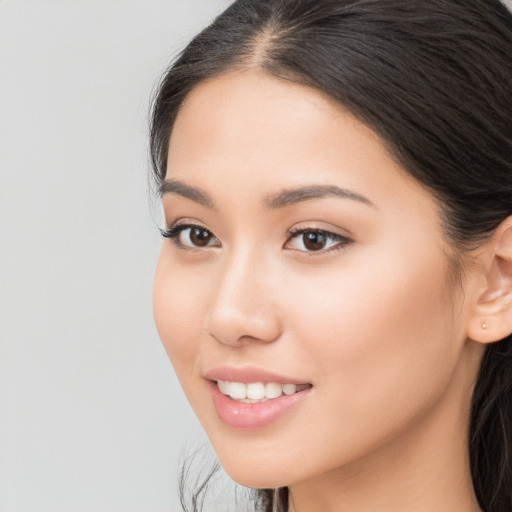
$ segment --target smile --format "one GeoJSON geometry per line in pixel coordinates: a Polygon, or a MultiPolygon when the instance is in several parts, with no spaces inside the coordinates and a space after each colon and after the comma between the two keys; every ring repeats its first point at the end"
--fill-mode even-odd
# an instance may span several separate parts
{"type": "Polygon", "coordinates": [[[279,375],[256,367],[246,366],[242,367],[220,367],[207,371],[204,375],[207,380],[214,406],[218,417],[226,426],[237,429],[250,430],[265,428],[272,424],[288,417],[292,410],[296,410],[311,394],[313,385],[290,376],[279,375]]]}
{"type": "Polygon", "coordinates": [[[269,382],[268,383],[260,382],[247,383],[218,380],[217,385],[220,391],[225,395],[236,401],[247,403],[259,403],[278,398],[283,395],[289,396],[301,391],[310,387],[310,384],[298,385],[290,383],[284,384],[269,382]]]}

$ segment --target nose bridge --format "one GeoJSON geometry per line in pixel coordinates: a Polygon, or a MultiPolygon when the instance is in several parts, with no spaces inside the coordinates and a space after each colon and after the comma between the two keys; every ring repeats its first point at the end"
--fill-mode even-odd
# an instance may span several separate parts
{"type": "Polygon", "coordinates": [[[219,276],[216,289],[211,300],[207,322],[207,329],[210,335],[225,344],[238,345],[248,341],[271,342],[279,337],[280,325],[277,311],[273,304],[268,260],[261,253],[247,245],[236,249],[225,256],[219,276]]]}

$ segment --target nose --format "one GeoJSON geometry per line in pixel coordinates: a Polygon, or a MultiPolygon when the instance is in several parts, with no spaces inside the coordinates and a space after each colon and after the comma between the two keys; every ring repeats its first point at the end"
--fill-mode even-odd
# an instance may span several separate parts
{"type": "Polygon", "coordinates": [[[277,292],[277,284],[267,260],[254,254],[249,253],[244,256],[238,255],[226,261],[219,273],[219,278],[211,300],[205,326],[209,335],[221,343],[235,347],[243,346],[249,343],[269,343],[277,340],[281,333],[281,321],[278,304],[276,304],[277,292]]]}

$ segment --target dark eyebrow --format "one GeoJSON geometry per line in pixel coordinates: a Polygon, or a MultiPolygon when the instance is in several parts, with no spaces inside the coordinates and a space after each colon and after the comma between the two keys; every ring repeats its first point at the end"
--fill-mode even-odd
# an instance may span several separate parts
{"type": "Polygon", "coordinates": [[[266,199],[265,203],[267,207],[272,209],[286,207],[304,201],[315,199],[330,197],[335,197],[354,200],[374,207],[376,206],[367,198],[350,190],[333,185],[312,185],[294,189],[288,189],[266,199]]]}
{"type": "MultiPolygon", "coordinates": [[[[266,198],[265,205],[271,209],[275,209],[293,205],[299,202],[315,199],[330,197],[335,197],[354,200],[370,206],[375,206],[370,200],[363,196],[348,189],[341,188],[334,185],[311,185],[303,187],[284,190],[273,196],[266,198]]],[[[162,182],[159,188],[159,193],[161,197],[167,194],[176,194],[189,199],[208,208],[214,208],[214,203],[210,196],[204,191],[197,187],[186,184],[178,180],[170,179],[162,182]]]]}
{"type": "Polygon", "coordinates": [[[198,188],[173,179],[163,181],[159,187],[159,193],[162,198],[166,194],[176,194],[189,199],[193,201],[209,208],[214,208],[214,203],[207,193],[198,188]]]}

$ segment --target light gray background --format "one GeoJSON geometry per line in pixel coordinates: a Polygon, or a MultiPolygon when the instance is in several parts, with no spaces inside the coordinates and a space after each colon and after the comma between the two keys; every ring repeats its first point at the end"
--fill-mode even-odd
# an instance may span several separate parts
{"type": "Polygon", "coordinates": [[[184,445],[200,437],[200,430],[183,396],[153,325],[151,306],[152,275],[160,241],[157,230],[158,214],[151,213],[147,191],[147,116],[149,95],[160,74],[184,43],[229,2],[225,0],[0,0],[0,512],[154,512],[179,510],[176,489],[178,457],[184,445]]]}
{"type": "Polygon", "coordinates": [[[151,308],[151,281],[159,243],[157,231],[158,215],[151,212],[147,194],[147,114],[149,93],[168,62],[191,36],[227,4],[229,0],[0,0],[0,512],[154,512],[179,510],[176,489],[178,458],[184,445],[201,441],[200,430],[181,392],[153,326],[151,308]]]}

